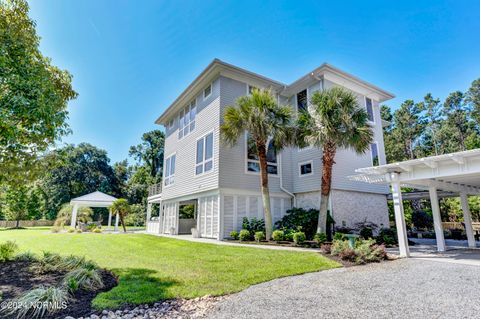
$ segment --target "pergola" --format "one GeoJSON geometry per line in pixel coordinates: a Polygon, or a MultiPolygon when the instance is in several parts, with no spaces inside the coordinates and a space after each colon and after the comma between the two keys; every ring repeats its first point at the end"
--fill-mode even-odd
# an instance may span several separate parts
{"type": "MultiPolygon", "coordinates": [[[[71,227],[75,228],[77,223],[77,216],[78,208],[82,206],[89,207],[110,207],[117,198],[99,191],[95,191],[95,192],[78,197],[71,200],[70,203],[73,207],[71,219],[71,227]]],[[[119,217],[116,213],[115,226],[115,231],[119,230],[118,229],[119,217]]],[[[109,210],[108,227],[109,229],[111,226],[112,213],[109,210]]]]}
{"type": "Polygon", "coordinates": [[[472,248],[476,246],[473,232],[471,216],[468,201],[468,195],[480,195],[480,149],[465,151],[411,160],[390,164],[357,169],[358,175],[350,176],[352,180],[374,183],[390,184],[392,193],[399,244],[400,256],[409,257],[409,250],[402,198],[401,187],[408,187],[427,191],[430,198],[438,252],[446,250],[439,205],[439,194],[444,195],[458,194],[460,198],[463,212],[465,228],[468,241],[468,246],[472,248]]]}

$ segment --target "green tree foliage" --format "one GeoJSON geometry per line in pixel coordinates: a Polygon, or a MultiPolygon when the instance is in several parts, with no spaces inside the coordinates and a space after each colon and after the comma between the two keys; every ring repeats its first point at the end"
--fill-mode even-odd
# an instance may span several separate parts
{"type": "Polygon", "coordinates": [[[128,202],[128,200],[121,198],[115,201],[110,208],[110,210],[112,213],[112,215],[118,214],[120,219],[120,221],[123,227],[124,232],[126,232],[126,228],[125,219],[132,211],[132,209],[128,202]]]}
{"type": "Polygon", "coordinates": [[[139,164],[144,166],[148,171],[151,177],[157,182],[161,182],[163,164],[164,152],[164,148],[165,136],[163,132],[159,130],[152,130],[154,131],[147,132],[142,135],[142,143],[135,146],[131,146],[129,152],[130,156],[132,156],[137,160],[139,164]]]}
{"type": "Polygon", "coordinates": [[[51,152],[44,160],[43,164],[46,168],[40,183],[48,201],[46,207],[46,213],[49,219],[54,219],[62,204],[69,202],[71,199],[97,190],[106,193],[116,196],[120,195],[119,183],[113,169],[109,164],[109,160],[106,151],[97,148],[87,143],[82,143],[77,146],[69,145],[51,152]]]}
{"type": "Polygon", "coordinates": [[[232,146],[238,143],[239,139],[247,132],[255,144],[254,147],[259,161],[260,173],[260,184],[262,192],[264,215],[266,230],[266,238],[270,239],[272,235],[273,223],[271,211],[268,181],[267,149],[269,143],[278,152],[293,141],[293,126],[292,128],[293,115],[291,107],[278,105],[276,99],[272,94],[270,90],[264,90],[254,89],[251,95],[241,97],[237,99],[236,105],[227,107],[224,114],[224,123],[221,127],[221,134],[222,142],[227,145],[232,146]]]}
{"type": "MultiPolygon", "coordinates": [[[[55,226],[62,227],[66,224],[69,224],[71,220],[73,210],[73,206],[67,203],[62,206],[57,215],[55,222],[55,226]]],[[[92,221],[93,211],[90,207],[80,206],[77,212],[77,221],[85,223],[92,221]]]]}
{"type": "Polygon", "coordinates": [[[0,182],[7,182],[16,183],[20,180],[32,180],[33,165],[37,160],[38,154],[44,151],[56,140],[69,132],[67,122],[67,103],[78,95],[71,87],[72,77],[69,73],[52,65],[50,59],[42,55],[39,49],[40,40],[35,30],[35,23],[28,15],[29,8],[26,0],[0,0],[0,173],[0,182]]]}
{"type": "Polygon", "coordinates": [[[308,112],[304,112],[300,117],[299,122],[299,134],[298,138],[300,146],[305,143],[316,147],[322,150],[322,161],[321,200],[317,231],[319,233],[326,233],[327,221],[328,199],[330,194],[332,177],[332,171],[335,160],[335,156],[338,148],[346,148],[351,149],[357,153],[362,154],[366,152],[373,141],[373,131],[371,127],[368,123],[368,116],[366,111],[358,105],[357,98],[352,92],[340,87],[334,87],[334,88],[316,92],[312,95],[311,102],[308,112]]]}

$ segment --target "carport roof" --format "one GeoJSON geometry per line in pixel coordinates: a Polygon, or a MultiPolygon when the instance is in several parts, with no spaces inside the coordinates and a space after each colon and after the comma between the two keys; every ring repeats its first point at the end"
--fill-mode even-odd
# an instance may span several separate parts
{"type": "Polygon", "coordinates": [[[383,184],[386,183],[391,183],[394,177],[399,182],[405,187],[410,187],[420,189],[427,189],[431,186],[434,186],[441,190],[453,192],[465,192],[471,195],[476,195],[480,194],[480,149],[459,152],[428,157],[372,167],[360,168],[355,171],[359,174],[348,177],[352,180],[383,184]]]}

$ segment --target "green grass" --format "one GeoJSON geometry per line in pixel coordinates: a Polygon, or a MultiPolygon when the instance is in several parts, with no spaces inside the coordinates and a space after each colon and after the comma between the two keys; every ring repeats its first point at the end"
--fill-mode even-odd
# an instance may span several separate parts
{"type": "Polygon", "coordinates": [[[275,278],[340,267],[339,264],[315,253],[271,250],[245,247],[235,247],[210,244],[196,243],[142,234],[53,234],[43,227],[39,229],[13,230],[0,231],[0,242],[14,239],[22,251],[30,251],[36,253],[47,251],[85,256],[101,266],[111,270],[119,276],[119,285],[110,291],[99,294],[93,302],[94,307],[98,309],[115,308],[128,304],[152,303],[159,300],[179,297],[192,298],[207,295],[221,295],[240,291],[251,285],[267,281],[275,278]]]}

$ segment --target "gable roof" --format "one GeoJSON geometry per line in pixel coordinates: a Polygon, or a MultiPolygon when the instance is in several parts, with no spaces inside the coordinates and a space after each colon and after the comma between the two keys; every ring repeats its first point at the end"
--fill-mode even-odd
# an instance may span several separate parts
{"type": "Polygon", "coordinates": [[[253,72],[222,61],[216,58],[205,68],[159,117],[155,122],[157,124],[165,124],[170,116],[176,114],[180,109],[186,105],[198,94],[198,90],[205,87],[220,74],[226,75],[227,77],[237,75],[251,78],[260,83],[266,87],[271,87],[281,94],[288,96],[293,95],[300,86],[305,85],[320,78],[324,78],[338,84],[346,86],[367,96],[372,96],[380,102],[393,98],[393,94],[350,74],[343,71],[325,62],[319,67],[289,85],[283,83],[258,74],[253,72]]]}
{"type": "Polygon", "coordinates": [[[77,203],[93,203],[106,204],[110,204],[117,200],[117,198],[99,191],[96,191],[89,194],[84,195],[73,199],[71,201],[72,204],[77,203]]]}

